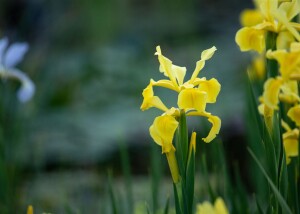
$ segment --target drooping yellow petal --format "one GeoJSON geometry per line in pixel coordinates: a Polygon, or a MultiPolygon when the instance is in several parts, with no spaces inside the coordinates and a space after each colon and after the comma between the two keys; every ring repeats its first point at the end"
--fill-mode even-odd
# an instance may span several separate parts
{"type": "Polygon", "coordinates": [[[189,88],[181,91],[178,96],[178,105],[180,109],[195,109],[200,112],[201,112],[205,111],[207,99],[207,93],[196,88],[189,88]]]}
{"type": "Polygon", "coordinates": [[[243,11],[242,12],[240,16],[240,21],[242,26],[245,27],[249,27],[254,26],[262,22],[263,22],[263,17],[260,11],[255,9],[247,9],[243,11]]]}
{"type": "Polygon", "coordinates": [[[291,120],[295,122],[297,126],[300,126],[300,105],[296,105],[298,106],[295,106],[289,109],[289,110],[287,114],[291,119],[291,120]]]}
{"type": "Polygon", "coordinates": [[[144,89],[142,94],[144,99],[143,98],[143,102],[140,108],[143,111],[148,109],[152,107],[155,107],[162,110],[163,111],[167,111],[168,109],[163,103],[158,96],[154,96],[153,89],[151,81],[150,80],[150,84],[144,89]]]}
{"type": "Polygon", "coordinates": [[[199,88],[200,91],[203,91],[207,93],[207,102],[210,103],[215,103],[216,101],[216,99],[221,89],[221,86],[219,82],[214,78],[211,79],[207,81],[204,81],[200,83],[198,88],[199,88]]]}
{"type": "Polygon", "coordinates": [[[245,51],[254,50],[260,53],[265,49],[265,32],[266,31],[257,29],[250,27],[245,27],[241,29],[236,33],[235,41],[239,46],[241,51],[245,51]]]}
{"type": "Polygon", "coordinates": [[[151,136],[156,143],[162,147],[162,153],[167,153],[172,150],[176,151],[172,143],[174,135],[179,123],[177,122],[175,118],[169,115],[164,115],[156,117],[153,123],[150,127],[149,131],[151,136]]]}
{"type": "Polygon", "coordinates": [[[215,202],[214,204],[215,212],[217,214],[229,214],[229,212],[224,201],[221,197],[218,197],[215,202]]]}
{"type": "Polygon", "coordinates": [[[217,50],[215,46],[212,47],[212,48],[204,50],[201,54],[201,59],[196,63],[196,67],[191,77],[190,82],[192,83],[197,77],[199,73],[203,68],[205,64],[205,61],[209,59],[213,56],[215,51],[217,50]]]}
{"type": "Polygon", "coordinates": [[[209,133],[207,137],[203,138],[202,138],[204,142],[208,143],[211,142],[214,138],[215,140],[216,135],[220,133],[219,132],[221,127],[221,121],[219,117],[212,115],[209,114],[208,116],[208,120],[212,125],[212,126],[209,133]]]}
{"type": "Polygon", "coordinates": [[[298,156],[298,152],[299,142],[298,140],[299,136],[299,130],[297,129],[293,129],[295,130],[287,131],[287,132],[283,134],[283,142],[286,155],[286,160],[287,164],[289,164],[291,160],[291,157],[295,157],[298,156]]]}
{"type": "Polygon", "coordinates": [[[277,79],[271,78],[270,78],[265,82],[264,87],[263,97],[264,103],[265,105],[272,109],[278,109],[279,96],[280,88],[282,84],[282,80],[278,78],[277,79]]]}

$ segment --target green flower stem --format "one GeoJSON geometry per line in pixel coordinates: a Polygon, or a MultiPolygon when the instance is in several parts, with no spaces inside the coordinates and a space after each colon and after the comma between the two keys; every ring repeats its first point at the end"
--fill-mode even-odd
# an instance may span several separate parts
{"type": "MultiPolygon", "coordinates": [[[[267,77],[274,77],[278,76],[278,64],[276,60],[272,59],[266,59],[266,65],[267,77]]],[[[277,33],[271,32],[267,32],[266,41],[266,51],[271,50],[276,50],[276,45],[277,33]]]]}

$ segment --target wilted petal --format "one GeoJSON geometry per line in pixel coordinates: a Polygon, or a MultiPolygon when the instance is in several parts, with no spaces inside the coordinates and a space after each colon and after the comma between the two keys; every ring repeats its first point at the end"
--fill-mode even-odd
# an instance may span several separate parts
{"type": "Polygon", "coordinates": [[[22,61],[23,57],[28,50],[29,47],[27,43],[14,43],[9,47],[4,56],[3,61],[4,66],[8,68],[11,68],[15,66],[20,62],[22,61]]]}
{"type": "Polygon", "coordinates": [[[289,110],[287,114],[291,119],[291,120],[295,122],[297,126],[300,126],[300,105],[296,105],[298,106],[295,106],[289,109],[289,110]]]}
{"type": "Polygon", "coordinates": [[[241,29],[236,33],[235,41],[239,46],[241,51],[245,51],[254,50],[260,53],[265,49],[265,34],[264,30],[261,30],[249,27],[245,27],[241,29]]]}
{"type": "Polygon", "coordinates": [[[207,93],[195,88],[187,88],[189,89],[185,89],[180,92],[178,98],[178,105],[180,109],[195,109],[200,112],[206,111],[205,110],[207,99],[207,93]]]}
{"type": "Polygon", "coordinates": [[[155,119],[149,130],[150,134],[153,139],[158,145],[162,146],[162,153],[167,153],[175,149],[172,143],[174,135],[179,123],[177,122],[175,118],[169,115],[163,115],[155,118],[155,119]]]}

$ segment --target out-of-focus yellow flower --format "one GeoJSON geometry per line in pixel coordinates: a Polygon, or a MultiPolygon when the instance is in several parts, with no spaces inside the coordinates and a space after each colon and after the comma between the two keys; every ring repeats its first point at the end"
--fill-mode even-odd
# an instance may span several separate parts
{"type": "Polygon", "coordinates": [[[29,205],[27,209],[27,214],[33,214],[34,212],[33,213],[33,209],[32,205],[29,205]]]}
{"type": "Polygon", "coordinates": [[[288,113],[287,114],[291,119],[291,120],[295,122],[297,126],[300,126],[300,105],[297,105],[289,109],[288,113]]]}
{"type": "Polygon", "coordinates": [[[240,22],[242,26],[247,27],[251,27],[263,22],[264,18],[262,14],[259,10],[255,9],[246,9],[241,13],[240,18],[240,22]]]}
{"type": "Polygon", "coordinates": [[[280,77],[275,78],[270,78],[265,82],[264,86],[264,90],[262,98],[262,103],[263,103],[271,109],[276,110],[278,109],[278,105],[279,101],[280,101],[291,104],[295,104],[295,103],[300,101],[298,94],[297,81],[291,80],[285,81],[280,77]]]}
{"type": "Polygon", "coordinates": [[[196,214],[229,214],[229,212],[225,204],[225,203],[222,198],[218,197],[215,202],[213,206],[210,202],[206,201],[200,204],[197,204],[197,207],[196,214]]]}
{"type": "Polygon", "coordinates": [[[300,80],[300,43],[292,43],[290,47],[290,51],[284,50],[269,51],[267,52],[267,56],[268,58],[277,60],[279,64],[280,68],[279,70],[282,76],[285,80],[289,79],[293,79],[300,80]]]}
{"type": "Polygon", "coordinates": [[[241,51],[245,51],[254,50],[261,53],[265,48],[265,37],[267,31],[274,32],[278,34],[277,42],[277,46],[281,47],[289,41],[291,41],[291,37],[295,37],[300,42],[300,36],[296,29],[300,26],[296,23],[290,22],[300,11],[297,0],[295,0],[284,2],[280,2],[277,0],[255,0],[257,10],[246,10],[242,12],[240,20],[243,27],[237,33],[235,39],[241,50],[241,51]]]}
{"type": "Polygon", "coordinates": [[[300,129],[296,128],[292,130],[284,121],[282,121],[282,125],[283,127],[286,131],[283,135],[283,141],[286,157],[286,162],[288,165],[291,161],[291,157],[296,157],[298,156],[299,138],[299,130],[300,129]]]}
{"type": "Polygon", "coordinates": [[[251,80],[263,80],[265,78],[266,74],[265,63],[265,58],[261,55],[257,55],[253,60],[251,64],[248,68],[248,74],[251,80]]]}

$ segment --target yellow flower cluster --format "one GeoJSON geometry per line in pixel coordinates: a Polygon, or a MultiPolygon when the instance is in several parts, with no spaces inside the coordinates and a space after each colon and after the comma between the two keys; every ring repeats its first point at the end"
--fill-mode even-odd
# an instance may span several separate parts
{"type": "MultiPolygon", "coordinates": [[[[264,84],[264,90],[260,100],[261,104],[259,108],[260,113],[264,115],[267,127],[271,131],[273,112],[279,109],[280,102],[288,104],[289,108],[287,115],[298,127],[292,130],[283,120],[282,125],[286,131],[283,135],[283,142],[288,164],[290,161],[290,157],[298,156],[298,141],[300,121],[300,100],[298,92],[298,80],[300,80],[300,35],[297,30],[300,30],[300,24],[292,21],[300,12],[300,8],[297,0],[284,1],[276,0],[254,0],[256,9],[250,10],[245,10],[241,15],[241,22],[243,26],[236,34],[236,42],[242,51],[248,51],[253,50],[261,54],[258,59],[262,59],[266,58],[270,60],[275,60],[279,66],[279,71],[277,76],[268,78],[264,84]],[[271,32],[275,37],[275,45],[272,50],[265,44],[268,41],[267,34],[271,32]]],[[[256,68],[262,74],[264,64],[259,61],[256,68]]]]}
{"type": "Polygon", "coordinates": [[[208,80],[205,78],[199,78],[197,77],[199,73],[203,68],[205,64],[205,61],[211,58],[216,50],[215,47],[202,51],[201,58],[196,64],[196,67],[190,79],[184,82],[184,78],[186,73],[186,68],[175,65],[169,59],[162,55],[160,46],[157,46],[155,55],[157,55],[160,63],[160,71],[169,79],[164,79],[157,81],[151,79],[149,84],[143,91],[143,102],[141,106],[141,110],[146,110],[152,107],[158,108],[164,112],[161,116],[156,117],[150,129],[150,135],[156,143],[162,147],[162,152],[167,153],[175,149],[172,143],[174,134],[179,124],[177,119],[180,115],[180,111],[183,110],[187,116],[200,116],[207,117],[209,122],[212,123],[212,127],[207,137],[202,139],[207,143],[212,141],[219,132],[221,124],[221,120],[217,117],[206,111],[206,103],[215,103],[221,88],[221,86],[215,78],[208,80]],[[170,89],[178,93],[177,108],[173,107],[169,108],[163,103],[159,97],[154,95],[153,87],[156,86],[170,89]]]}

